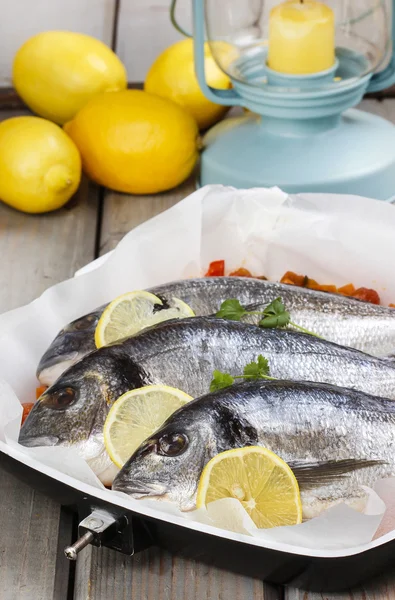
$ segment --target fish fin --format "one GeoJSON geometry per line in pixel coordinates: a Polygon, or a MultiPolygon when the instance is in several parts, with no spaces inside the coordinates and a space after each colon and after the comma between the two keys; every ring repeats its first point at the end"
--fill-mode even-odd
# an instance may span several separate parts
{"type": "Polygon", "coordinates": [[[384,464],[384,461],[374,460],[346,459],[345,460],[309,463],[303,461],[291,463],[289,465],[293,472],[302,491],[315,487],[328,485],[345,477],[355,471],[384,464]]]}
{"type": "Polygon", "coordinates": [[[224,441],[224,445],[229,445],[229,447],[240,447],[258,444],[258,434],[256,429],[245,419],[241,416],[237,415],[231,410],[226,407],[221,407],[221,428],[224,441]]]}

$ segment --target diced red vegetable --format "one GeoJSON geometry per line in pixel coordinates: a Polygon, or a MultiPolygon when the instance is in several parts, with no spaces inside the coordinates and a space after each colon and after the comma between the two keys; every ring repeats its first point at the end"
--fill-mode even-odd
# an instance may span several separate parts
{"type": "Polygon", "coordinates": [[[308,277],[304,275],[299,275],[291,271],[287,271],[283,276],[280,281],[282,283],[299,286],[300,287],[305,287],[307,283],[308,279],[308,277]]]}
{"type": "Polygon", "coordinates": [[[225,261],[223,260],[217,260],[219,261],[214,261],[210,263],[207,273],[206,272],[205,277],[224,276],[225,272],[225,261]]]}
{"type": "Polygon", "coordinates": [[[355,298],[368,302],[379,305],[380,303],[380,298],[377,292],[373,289],[372,289],[361,287],[356,290],[352,296],[355,298]]]}
{"type": "Polygon", "coordinates": [[[34,405],[34,403],[24,403],[22,404],[23,410],[21,425],[24,423],[27,417],[32,409],[34,405]]]}
{"type": "MultiPolygon", "coordinates": [[[[334,285],[321,284],[305,275],[298,274],[288,270],[281,279],[281,283],[297,286],[330,293],[336,293],[355,298],[375,304],[381,304],[380,295],[373,289],[363,287],[356,289],[352,283],[347,284],[338,288],[334,285]]],[[[218,260],[210,263],[206,277],[221,276],[225,275],[225,260],[218,260]]],[[[230,276],[249,277],[257,277],[255,278],[266,280],[267,278],[263,276],[259,277],[254,276],[249,270],[242,267],[230,273],[230,276]]],[[[389,307],[395,308],[395,304],[389,304],[389,307]]]]}
{"type": "Polygon", "coordinates": [[[330,285],[320,284],[316,281],[309,278],[307,278],[307,282],[305,286],[306,287],[313,290],[322,291],[330,293],[336,293],[337,289],[335,285],[330,285]]]}
{"type": "Polygon", "coordinates": [[[253,277],[253,276],[250,271],[244,268],[240,268],[230,273],[230,276],[247,277],[253,277]]]}
{"type": "Polygon", "coordinates": [[[377,292],[372,289],[362,287],[356,290],[352,282],[339,288],[334,285],[330,285],[320,284],[316,281],[306,276],[297,274],[291,271],[287,271],[281,279],[281,283],[289,284],[330,293],[337,293],[357,298],[358,299],[375,304],[380,304],[380,298],[377,292]]]}
{"type": "Polygon", "coordinates": [[[351,283],[350,283],[338,288],[337,292],[340,294],[348,296],[352,296],[355,292],[356,290],[355,286],[351,283]]]}
{"type": "Polygon", "coordinates": [[[38,399],[48,388],[47,386],[43,385],[36,387],[36,399],[38,399]]]}

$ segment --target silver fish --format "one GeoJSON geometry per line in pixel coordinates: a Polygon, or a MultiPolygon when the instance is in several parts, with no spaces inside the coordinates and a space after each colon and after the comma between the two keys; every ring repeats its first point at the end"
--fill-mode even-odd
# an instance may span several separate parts
{"type": "Polygon", "coordinates": [[[126,391],[154,383],[163,383],[183,390],[195,398],[207,392],[215,369],[240,376],[246,364],[256,359],[260,353],[268,359],[272,377],[284,379],[320,381],[357,389],[376,395],[395,399],[395,364],[305,334],[287,330],[270,330],[243,323],[207,317],[197,317],[164,322],[122,342],[93,352],[71,367],[42,395],[30,413],[21,430],[19,441],[25,445],[59,445],[74,446],[101,478],[110,463],[103,444],[103,425],[109,409],[115,400],[126,391]]]}
{"type": "MultiPolygon", "coordinates": [[[[145,441],[127,462],[114,480],[113,489],[124,492],[136,498],[151,497],[176,502],[182,510],[194,509],[198,482],[203,468],[212,457],[225,450],[252,445],[263,446],[273,451],[291,466],[300,485],[304,519],[313,517],[342,500],[357,510],[364,507],[366,493],[360,486],[371,486],[378,478],[395,475],[395,403],[352,390],[316,383],[278,381],[241,384],[202,397],[177,410],[151,438],[145,441]]],[[[250,500],[246,492],[245,501],[250,500]]]]}
{"type": "MultiPolygon", "coordinates": [[[[232,277],[214,277],[185,280],[181,280],[148,289],[151,293],[159,296],[164,305],[158,305],[158,311],[168,308],[170,300],[174,297],[181,299],[191,307],[197,316],[207,316],[217,312],[222,302],[230,297],[238,297],[242,303],[248,304],[261,300],[263,290],[261,280],[232,277]]],[[[59,332],[40,360],[37,370],[37,376],[40,382],[45,385],[52,385],[61,374],[69,367],[91,352],[95,350],[94,334],[99,319],[107,305],[103,305],[91,313],[83,316],[67,325],[59,332]]]]}
{"type": "MultiPolygon", "coordinates": [[[[153,293],[158,295],[166,302],[162,308],[167,308],[167,302],[173,297],[180,298],[192,307],[196,315],[201,316],[215,314],[224,300],[235,297],[244,305],[251,305],[250,310],[262,309],[276,298],[280,296],[291,314],[293,321],[330,341],[355,348],[373,355],[382,357],[395,353],[395,311],[389,308],[378,306],[337,295],[251,278],[225,277],[216,277],[178,281],[149,289],[153,293]]],[[[105,307],[103,306],[97,310],[70,323],[59,333],[41,359],[37,369],[37,376],[41,383],[50,385],[70,366],[95,349],[94,334],[97,323],[105,307]]],[[[251,319],[257,323],[257,316],[251,319]]]]}

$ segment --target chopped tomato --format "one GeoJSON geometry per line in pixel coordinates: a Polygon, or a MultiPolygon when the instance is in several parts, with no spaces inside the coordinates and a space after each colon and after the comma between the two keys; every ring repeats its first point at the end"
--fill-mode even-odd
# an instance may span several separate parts
{"type": "Polygon", "coordinates": [[[308,278],[306,285],[307,288],[319,291],[322,291],[330,293],[336,293],[337,289],[335,285],[330,285],[320,284],[314,280],[308,278]]]}
{"type": "Polygon", "coordinates": [[[32,409],[34,405],[34,403],[24,403],[22,404],[23,410],[21,425],[24,423],[27,417],[32,409]]]}
{"type": "Polygon", "coordinates": [[[253,276],[250,271],[244,268],[240,268],[230,273],[230,276],[247,277],[253,277],[253,276]]]}
{"type": "MultiPolygon", "coordinates": [[[[378,293],[373,289],[363,287],[356,289],[352,283],[347,284],[339,288],[334,285],[321,284],[305,275],[301,275],[291,271],[287,271],[281,279],[281,283],[302,287],[306,287],[310,289],[332,293],[336,293],[355,298],[375,304],[380,304],[380,298],[378,293]]],[[[218,260],[210,263],[208,270],[205,277],[224,276],[225,272],[225,260],[218,260]]],[[[249,277],[254,277],[260,279],[266,280],[266,276],[256,277],[247,269],[240,268],[230,273],[230,276],[249,277]]],[[[395,304],[389,304],[389,307],[395,308],[395,304]]]]}
{"type": "Polygon", "coordinates": [[[43,385],[42,385],[36,388],[36,399],[38,399],[48,388],[47,386],[43,385]]]}
{"type": "Polygon", "coordinates": [[[356,291],[355,286],[351,283],[350,283],[341,287],[337,290],[339,294],[345,295],[348,296],[352,296],[355,292],[356,291]]]}
{"type": "Polygon", "coordinates": [[[303,275],[299,275],[291,271],[287,271],[279,282],[298,286],[302,287],[305,287],[308,280],[308,277],[303,275]]]}
{"type": "Polygon", "coordinates": [[[224,276],[225,272],[225,261],[223,260],[217,260],[219,261],[214,261],[209,264],[209,267],[207,272],[204,277],[224,276]]]}
{"type": "Polygon", "coordinates": [[[355,298],[368,302],[379,305],[380,303],[380,298],[378,294],[375,290],[367,288],[361,287],[356,290],[352,296],[355,298]]]}

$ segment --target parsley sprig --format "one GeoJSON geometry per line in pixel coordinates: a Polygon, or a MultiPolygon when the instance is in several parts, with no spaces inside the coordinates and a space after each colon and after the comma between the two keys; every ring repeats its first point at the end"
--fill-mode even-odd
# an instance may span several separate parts
{"type": "Polygon", "coordinates": [[[243,371],[243,375],[232,376],[228,373],[224,373],[218,370],[213,371],[213,378],[210,385],[210,393],[230,386],[238,379],[250,380],[257,379],[276,380],[269,375],[270,372],[268,360],[260,354],[256,360],[246,365],[243,371]]]}
{"type": "Polygon", "coordinates": [[[262,317],[257,325],[263,328],[283,328],[289,325],[303,332],[318,337],[322,337],[293,322],[290,315],[280,297],[274,300],[266,307],[261,311],[251,311],[242,306],[238,299],[229,299],[224,301],[221,305],[220,310],[216,313],[216,317],[222,318],[230,320],[240,321],[243,316],[250,315],[257,315],[262,317]]]}

